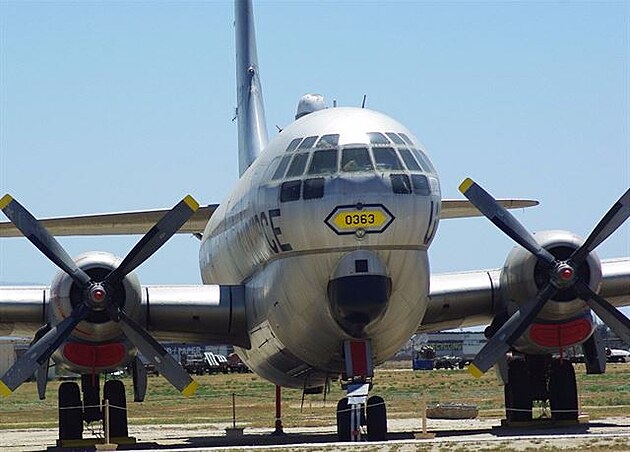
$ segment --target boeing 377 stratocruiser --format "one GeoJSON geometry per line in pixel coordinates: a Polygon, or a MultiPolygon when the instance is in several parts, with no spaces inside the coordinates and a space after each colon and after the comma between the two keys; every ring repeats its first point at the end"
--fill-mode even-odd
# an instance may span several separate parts
{"type": "MultiPolygon", "coordinates": [[[[505,382],[506,417],[511,420],[532,419],[532,400],[548,399],[555,419],[577,419],[578,405],[574,368],[562,355],[564,348],[582,345],[588,373],[604,373],[606,356],[594,327],[594,313],[625,341],[630,341],[630,322],[616,307],[630,304],[630,258],[600,260],[593,251],[630,216],[630,190],[624,193],[585,240],[568,231],[545,231],[532,236],[506,209],[534,206],[534,200],[496,200],[469,178],[459,188],[468,200],[442,200],[439,178],[422,144],[409,129],[387,115],[364,108],[326,107],[320,95],[305,95],[299,103],[296,120],[268,142],[256,53],[251,2],[236,1],[238,136],[240,181],[222,204],[200,207],[189,195],[171,210],[37,220],[9,194],[0,199],[0,207],[11,221],[0,224],[1,237],[24,235],[61,269],[49,287],[0,287],[0,318],[3,333],[31,328],[35,337],[29,349],[0,380],[0,392],[7,396],[35,373],[42,399],[50,360],[82,375],[81,383],[63,382],[59,392],[59,439],[81,438],[84,423],[101,419],[99,374],[132,365],[135,400],[144,400],[147,378],[138,354],[148,359],[165,378],[186,395],[195,391],[196,384],[155,339],[233,345],[251,370],[278,385],[314,391],[335,378],[348,392],[337,408],[337,424],[340,440],[359,440],[364,424],[369,440],[384,440],[387,430],[385,401],[370,395],[375,367],[393,355],[416,332],[487,324],[488,341],[469,368],[476,377],[496,364],[505,382]],[[517,243],[501,269],[430,276],[427,252],[442,219],[483,215],[517,243]],[[132,272],[176,233],[193,233],[201,239],[200,264],[203,286],[143,286],[132,272]],[[108,253],[90,252],[71,259],[53,236],[125,234],[146,234],[123,260],[108,253]]],[[[125,406],[124,388],[119,381],[106,381],[102,393],[113,405],[125,406]]],[[[112,411],[111,436],[127,436],[127,418],[124,410],[112,411]]]]}

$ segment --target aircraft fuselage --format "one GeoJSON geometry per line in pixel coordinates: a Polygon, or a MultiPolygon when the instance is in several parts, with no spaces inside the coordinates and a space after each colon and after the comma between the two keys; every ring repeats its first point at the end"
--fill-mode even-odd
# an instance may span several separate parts
{"type": "Polygon", "coordinates": [[[441,197],[438,178],[420,143],[404,126],[383,114],[359,108],[332,108],[312,113],[296,121],[273,139],[245,173],[234,191],[215,213],[206,227],[200,252],[201,277],[206,284],[243,284],[246,288],[246,306],[251,349],[239,349],[239,354],[255,372],[278,384],[297,387],[321,385],[327,375],[337,375],[343,371],[342,342],[355,336],[371,340],[375,364],[382,362],[398,350],[416,330],[425,312],[429,280],[428,248],[438,226],[441,197]],[[374,290],[386,293],[384,302],[372,300],[374,290]],[[354,301],[346,303],[350,292],[354,301]]]}

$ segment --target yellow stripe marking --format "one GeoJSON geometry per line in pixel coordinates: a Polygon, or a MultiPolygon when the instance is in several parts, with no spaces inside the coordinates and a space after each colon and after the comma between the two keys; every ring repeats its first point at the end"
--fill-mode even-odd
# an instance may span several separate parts
{"type": "Polygon", "coordinates": [[[13,201],[13,197],[11,195],[7,194],[5,194],[0,200],[0,210],[5,208],[9,203],[13,201]]]}
{"type": "Polygon", "coordinates": [[[9,396],[13,391],[2,381],[0,379],[0,394],[5,397],[9,396]]]}
{"type": "Polygon", "coordinates": [[[471,363],[468,368],[468,372],[476,378],[478,378],[482,376],[484,372],[481,371],[478,367],[471,363]]]}
{"type": "Polygon", "coordinates": [[[185,387],[181,392],[184,396],[192,396],[195,392],[197,389],[199,385],[195,380],[192,380],[190,384],[185,387]]]}
{"type": "Polygon", "coordinates": [[[183,200],[189,207],[193,212],[196,212],[199,208],[199,204],[191,195],[187,195],[183,200]]]}
{"type": "Polygon", "coordinates": [[[467,178],[460,184],[459,189],[459,191],[464,194],[474,183],[474,182],[471,178],[467,178]]]}

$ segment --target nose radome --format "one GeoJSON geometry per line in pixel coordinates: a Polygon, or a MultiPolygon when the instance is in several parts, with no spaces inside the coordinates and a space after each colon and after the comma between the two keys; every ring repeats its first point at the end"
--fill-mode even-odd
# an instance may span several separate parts
{"type": "Polygon", "coordinates": [[[387,275],[387,269],[379,257],[374,252],[366,250],[357,250],[347,254],[340,259],[328,283],[328,296],[333,315],[343,329],[354,337],[361,337],[366,326],[383,314],[386,308],[391,292],[391,280],[387,275]]]}

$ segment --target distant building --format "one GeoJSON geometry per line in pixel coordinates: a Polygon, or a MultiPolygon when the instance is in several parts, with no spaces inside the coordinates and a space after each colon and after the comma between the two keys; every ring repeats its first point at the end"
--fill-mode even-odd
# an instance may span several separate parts
{"type": "Polygon", "coordinates": [[[486,342],[483,332],[439,332],[435,333],[419,334],[412,336],[404,348],[397,353],[395,359],[411,359],[423,346],[427,345],[433,348],[437,357],[448,356],[453,356],[465,359],[472,359],[481,349],[486,342]]]}
{"type": "Polygon", "coordinates": [[[233,352],[233,347],[228,345],[223,345],[215,346],[194,344],[176,343],[166,343],[162,344],[168,353],[177,361],[181,363],[183,356],[200,356],[206,352],[210,352],[228,357],[226,356],[233,352]]]}

